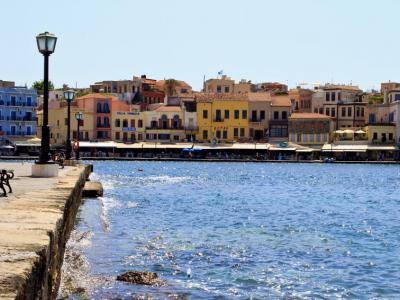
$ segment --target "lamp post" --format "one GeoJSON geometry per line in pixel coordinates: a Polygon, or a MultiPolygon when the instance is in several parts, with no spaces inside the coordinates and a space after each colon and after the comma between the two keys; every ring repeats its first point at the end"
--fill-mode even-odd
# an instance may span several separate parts
{"type": "Polygon", "coordinates": [[[80,132],[80,128],[81,120],[83,120],[83,114],[81,112],[77,112],[75,115],[75,117],[77,121],[77,142],[76,156],[76,160],[79,160],[80,158],[79,148],[80,132]]]}
{"type": "Polygon", "coordinates": [[[38,49],[40,53],[42,53],[44,57],[44,70],[43,93],[43,119],[42,130],[41,147],[39,159],[36,163],[41,164],[46,164],[51,163],[51,159],[49,154],[50,150],[50,131],[48,125],[48,113],[49,83],[48,75],[49,67],[49,56],[54,52],[56,44],[57,38],[56,36],[48,32],[39,34],[36,38],[38,49]]]}
{"type": "Polygon", "coordinates": [[[67,102],[68,106],[67,115],[67,130],[66,149],[66,159],[71,159],[71,155],[72,149],[71,145],[70,132],[70,106],[73,99],[74,99],[75,93],[73,90],[67,90],[65,91],[64,92],[64,98],[67,102]]]}

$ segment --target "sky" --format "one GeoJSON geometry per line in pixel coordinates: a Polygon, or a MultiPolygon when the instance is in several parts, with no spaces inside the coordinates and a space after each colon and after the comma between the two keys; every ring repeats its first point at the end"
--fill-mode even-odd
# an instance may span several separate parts
{"type": "Polygon", "coordinates": [[[0,30],[0,79],[14,81],[19,85],[31,85],[34,81],[43,79],[43,57],[37,50],[35,35],[48,30],[58,37],[55,53],[50,58],[50,78],[58,88],[64,83],[71,86],[86,87],[97,81],[127,79],[144,74],[155,79],[173,78],[187,81],[196,91],[202,88],[203,77],[215,78],[220,70],[235,80],[246,79],[256,82],[278,81],[294,87],[300,83],[352,83],[364,89],[378,89],[383,81],[400,81],[400,58],[399,20],[400,1],[394,0],[172,0],[34,0],[0,0],[1,21],[0,30]]]}

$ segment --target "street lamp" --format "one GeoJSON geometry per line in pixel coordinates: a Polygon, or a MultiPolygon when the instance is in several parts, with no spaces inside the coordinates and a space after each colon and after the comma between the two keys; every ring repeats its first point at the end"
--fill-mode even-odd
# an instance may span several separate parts
{"type": "Polygon", "coordinates": [[[43,94],[43,119],[42,130],[41,149],[38,164],[47,164],[51,162],[51,159],[49,154],[50,150],[50,131],[48,125],[48,109],[49,87],[49,81],[48,77],[49,65],[49,56],[54,52],[56,44],[57,38],[56,36],[48,32],[39,34],[36,38],[38,49],[40,53],[42,53],[44,57],[44,71],[43,94]]]}
{"type": "Polygon", "coordinates": [[[75,94],[76,93],[72,90],[67,90],[65,91],[64,92],[64,98],[67,102],[68,106],[67,117],[67,130],[66,149],[66,159],[71,159],[71,154],[72,150],[70,136],[70,106],[72,101],[73,101],[75,94]]]}
{"type": "Polygon", "coordinates": [[[75,117],[77,121],[77,141],[76,156],[76,160],[78,160],[80,159],[79,146],[80,132],[80,128],[81,120],[83,120],[83,114],[81,112],[77,112],[76,114],[75,112],[75,117]]]}

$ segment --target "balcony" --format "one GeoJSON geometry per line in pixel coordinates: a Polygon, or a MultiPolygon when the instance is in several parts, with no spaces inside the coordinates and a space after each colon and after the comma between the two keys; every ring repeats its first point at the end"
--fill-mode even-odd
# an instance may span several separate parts
{"type": "Polygon", "coordinates": [[[97,123],[97,126],[95,127],[100,128],[110,128],[110,124],[103,124],[97,123]]]}
{"type": "Polygon", "coordinates": [[[24,102],[10,102],[0,101],[0,105],[15,107],[32,107],[32,108],[37,106],[37,104],[33,102],[29,104],[24,102]]]}
{"type": "Polygon", "coordinates": [[[36,118],[34,117],[29,118],[25,117],[16,117],[4,116],[0,116],[0,121],[8,121],[25,122],[36,122],[36,118]]]}
{"type": "Polygon", "coordinates": [[[196,126],[185,126],[184,129],[186,131],[198,131],[198,128],[200,127],[196,126]]]}
{"type": "Polygon", "coordinates": [[[19,131],[15,132],[7,131],[3,131],[3,135],[4,134],[8,136],[25,136],[29,137],[34,136],[38,133],[35,132],[31,132],[30,134],[25,133],[27,132],[19,131]]]}
{"type": "Polygon", "coordinates": [[[156,126],[152,126],[150,127],[146,127],[145,126],[146,130],[183,130],[185,129],[181,126],[177,127],[164,127],[156,126]]]}

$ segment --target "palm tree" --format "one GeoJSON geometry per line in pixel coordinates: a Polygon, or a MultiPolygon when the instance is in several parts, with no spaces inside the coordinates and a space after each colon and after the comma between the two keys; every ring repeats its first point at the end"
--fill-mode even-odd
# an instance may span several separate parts
{"type": "Polygon", "coordinates": [[[180,82],[174,79],[166,79],[164,83],[164,91],[167,96],[172,96],[176,94],[176,88],[180,86],[180,82]]]}

